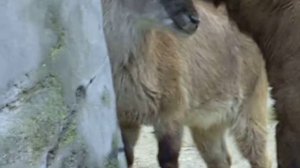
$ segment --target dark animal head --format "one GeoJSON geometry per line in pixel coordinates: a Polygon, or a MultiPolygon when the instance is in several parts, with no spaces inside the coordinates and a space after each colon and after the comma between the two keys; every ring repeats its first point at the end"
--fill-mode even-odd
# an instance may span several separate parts
{"type": "Polygon", "coordinates": [[[204,1],[211,2],[217,7],[223,2],[226,0],[206,0],[204,1]]]}
{"type": "Polygon", "coordinates": [[[138,26],[142,26],[143,28],[160,27],[169,29],[181,34],[193,34],[197,30],[199,22],[199,17],[192,0],[107,0],[104,2],[109,3],[116,2],[120,3],[127,13],[122,13],[126,16],[132,16],[137,23],[138,26]]]}
{"type": "Polygon", "coordinates": [[[198,25],[200,22],[196,9],[192,1],[193,0],[160,0],[160,1],[167,12],[169,16],[172,20],[177,29],[186,33],[190,34],[195,32],[198,27],[198,25]]]}
{"type": "Polygon", "coordinates": [[[221,3],[225,3],[227,7],[227,8],[231,8],[234,9],[238,8],[241,1],[242,0],[203,0],[206,2],[213,3],[215,7],[218,7],[221,3]]]}

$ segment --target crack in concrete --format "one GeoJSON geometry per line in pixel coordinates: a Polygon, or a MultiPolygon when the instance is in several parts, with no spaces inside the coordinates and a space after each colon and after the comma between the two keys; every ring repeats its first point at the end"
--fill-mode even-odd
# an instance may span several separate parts
{"type": "Polygon", "coordinates": [[[17,108],[17,104],[20,103],[24,102],[28,99],[27,95],[31,93],[33,93],[39,89],[45,87],[46,80],[47,81],[51,79],[55,77],[54,76],[50,74],[48,75],[38,82],[34,84],[30,87],[25,89],[20,86],[19,86],[16,84],[12,85],[15,87],[12,89],[16,89],[19,90],[17,94],[14,96],[13,100],[9,102],[2,105],[0,105],[0,113],[5,109],[12,110],[16,108],[17,108]]]}

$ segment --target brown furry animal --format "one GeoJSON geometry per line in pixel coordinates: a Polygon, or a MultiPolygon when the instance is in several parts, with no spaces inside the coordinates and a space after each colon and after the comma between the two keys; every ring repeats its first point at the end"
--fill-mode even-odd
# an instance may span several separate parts
{"type": "Polygon", "coordinates": [[[276,129],[278,167],[283,168],[300,168],[300,127],[298,122],[300,122],[300,0],[205,0],[208,1],[214,1],[215,5],[225,2],[230,18],[235,21],[241,30],[251,35],[258,44],[263,54],[266,64],[268,78],[272,87],[272,95],[276,101],[275,108],[279,122],[276,129]]]}
{"type": "Polygon", "coordinates": [[[158,159],[160,166],[164,168],[177,168],[179,152],[181,145],[182,128],[184,124],[190,127],[196,145],[209,168],[229,168],[231,164],[224,140],[225,131],[231,129],[243,154],[250,162],[253,168],[267,168],[267,161],[266,142],[268,113],[266,109],[266,103],[268,95],[268,86],[263,59],[259,50],[253,41],[242,34],[228,22],[225,17],[214,9],[198,1],[197,6],[201,23],[194,35],[186,37],[177,36],[172,33],[166,31],[166,28],[181,31],[181,35],[195,31],[195,25],[185,25],[194,24],[195,16],[176,14],[180,15],[174,23],[170,22],[170,11],[166,13],[165,9],[161,7],[160,1],[152,0],[103,0],[104,18],[104,28],[108,46],[113,75],[115,91],[117,98],[117,109],[128,165],[133,165],[133,149],[138,137],[141,124],[153,125],[159,148],[158,159]],[[174,27],[177,21],[181,23],[174,27]]]}

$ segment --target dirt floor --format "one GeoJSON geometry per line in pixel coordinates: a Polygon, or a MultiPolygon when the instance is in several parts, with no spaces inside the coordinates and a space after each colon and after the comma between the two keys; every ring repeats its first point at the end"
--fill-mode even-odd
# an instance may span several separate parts
{"type": "MultiPolygon", "coordinates": [[[[153,130],[152,127],[143,127],[142,131],[139,138],[137,145],[135,148],[135,159],[134,168],[157,168],[159,167],[157,163],[156,157],[157,151],[157,144],[153,134],[153,130]]],[[[206,166],[198,152],[195,147],[192,140],[188,129],[185,129],[183,144],[181,151],[180,158],[180,168],[206,168],[206,166]]],[[[232,168],[250,168],[248,162],[241,156],[234,143],[231,137],[227,137],[228,150],[231,155],[232,159],[232,164],[233,162],[232,168]]],[[[274,131],[276,123],[272,122],[269,126],[269,137],[268,144],[270,156],[273,161],[272,168],[274,168],[277,166],[276,159],[275,150],[274,131]]]]}

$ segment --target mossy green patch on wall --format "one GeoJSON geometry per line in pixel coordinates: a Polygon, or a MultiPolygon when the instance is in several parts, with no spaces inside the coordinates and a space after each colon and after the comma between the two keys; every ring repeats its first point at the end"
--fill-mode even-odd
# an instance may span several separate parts
{"type": "Polygon", "coordinates": [[[101,101],[102,105],[106,107],[111,108],[112,102],[112,98],[111,93],[105,86],[101,94],[101,101]]]}
{"type": "Polygon", "coordinates": [[[121,167],[122,164],[123,166],[122,159],[119,159],[125,156],[124,155],[124,151],[119,149],[122,149],[123,144],[120,139],[120,132],[118,131],[117,130],[114,134],[112,144],[111,152],[109,156],[107,157],[105,165],[105,168],[117,168],[121,167]]]}
{"type": "Polygon", "coordinates": [[[56,58],[60,53],[63,49],[64,43],[64,38],[65,34],[62,30],[62,32],[59,32],[58,37],[57,44],[56,42],[55,46],[53,46],[50,52],[50,58],[53,60],[57,59],[56,58]]]}
{"type": "MultiPolygon", "coordinates": [[[[29,160],[34,160],[35,162],[39,162],[39,158],[41,158],[42,154],[56,142],[60,131],[64,124],[69,111],[65,105],[63,99],[61,86],[59,82],[53,77],[47,77],[34,87],[26,92],[26,94],[19,95],[24,99],[19,99],[24,102],[20,102],[21,106],[17,107],[17,114],[14,119],[21,121],[16,125],[9,132],[11,138],[0,139],[1,143],[1,146],[8,146],[5,150],[9,151],[7,157],[9,157],[7,160],[14,160],[9,158],[18,157],[22,157],[17,155],[26,152],[34,151],[32,155],[27,156],[33,158],[29,160]],[[19,145],[18,153],[14,148],[19,145]],[[10,144],[15,142],[15,145],[10,144]]],[[[66,145],[70,143],[76,139],[76,128],[74,122],[67,131],[63,141],[62,145],[66,145]]],[[[34,165],[39,163],[30,163],[34,165]]]]}
{"type": "Polygon", "coordinates": [[[38,151],[42,151],[44,147],[46,147],[54,141],[63,123],[64,118],[67,116],[68,111],[64,104],[63,99],[61,92],[61,87],[58,81],[54,77],[44,81],[44,88],[39,89],[34,93],[32,93],[31,97],[28,102],[24,108],[24,115],[27,115],[28,119],[24,121],[24,129],[28,134],[29,137],[31,137],[31,141],[30,141],[32,149],[38,151]]]}
{"type": "Polygon", "coordinates": [[[53,47],[52,48],[50,52],[50,58],[53,60],[55,60],[63,49],[63,48],[65,45],[65,33],[64,29],[60,23],[59,18],[55,12],[56,11],[50,10],[51,11],[47,13],[48,15],[48,17],[46,18],[48,22],[48,25],[56,35],[57,36],[57,40],[53,47]]]}
{"type": "Polygon", "coordinates": [[[62,23],[60,14],[59,10],[61,6],[60,5],[61,2],[57,1],[48,4],[46,8],[45,19],[44,17],[45,22],[45,26],[46,28],[51,30],[51,31],[55,36],[51,49],[49,55],[51,60],[54,60],[58,58],[61,54],[64,49],[65,43],[65,30],[62,23]]]}
{"type": "Polygon", "coordinates": [[[62,140],[62,144],[63,146],[68,145],[74,143],[74,141],[78,138],[77,133],[77,127],[76,122],[77,121],[73,120],[64,136],[62,140]]]}

